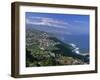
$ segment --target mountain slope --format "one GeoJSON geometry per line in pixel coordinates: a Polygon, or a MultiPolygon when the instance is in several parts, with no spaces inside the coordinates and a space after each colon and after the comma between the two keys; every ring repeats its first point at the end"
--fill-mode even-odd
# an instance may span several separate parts
{"type": "Polygon", "coordinates": [[[84,57],[82,55],[78,55],[72,52],[73,47],[72,47],[68,44],[66,44],[54,37],[50,34],[42,31],[36,30],[30,27],[27,27],[26,30],[26,65],[27,67],[42,66],[51,66],[66,65],[71,65],[80,64],[84,64],[88,62],[84,61],[84,57]]]}

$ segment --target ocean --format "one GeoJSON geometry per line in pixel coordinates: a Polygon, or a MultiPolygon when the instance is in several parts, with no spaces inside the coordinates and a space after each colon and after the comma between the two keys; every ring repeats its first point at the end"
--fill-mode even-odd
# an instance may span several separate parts
{"type": "Polygon", "coordinates": [[[55,37],[62,41],[64,41],[62,42],[69,44],[67,43],[72,43],[76,45],[77,48],[78,46],[80,53],[89,53],[89,35],[55,35],[55,37]]]}

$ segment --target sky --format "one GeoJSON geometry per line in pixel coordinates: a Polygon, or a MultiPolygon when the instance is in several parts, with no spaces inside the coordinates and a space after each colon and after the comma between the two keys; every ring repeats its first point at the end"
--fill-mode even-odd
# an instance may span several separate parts
{"type": "Polygon", "coordinates": [[[29,25],[33,26],[33,28],[48,32],[56,34],[60,34],[73,35],[88,35],[89,33],[89,15],[84,15],[68,14],[60,14],[56,13],[58,14],[52,13],[40,13],[30,12],[26,12],[25,16],[26,18],[25,17],[26,21],[26,24],[29,25]]]}

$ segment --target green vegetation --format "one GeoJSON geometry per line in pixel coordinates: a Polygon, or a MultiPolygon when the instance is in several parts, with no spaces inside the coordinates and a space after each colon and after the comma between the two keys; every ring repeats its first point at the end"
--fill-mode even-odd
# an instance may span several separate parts
{"type": "Polygon", "coordinates": [[[41,66],[52,66],[65,65],[69,65],[80,64],[84,64],[84,62],[78,58],[71,55],[71,50],[69,46],[58,40],[47,33],[40,31],[28,28],[26,30],[26,67],[30,67],[41,66]]]}

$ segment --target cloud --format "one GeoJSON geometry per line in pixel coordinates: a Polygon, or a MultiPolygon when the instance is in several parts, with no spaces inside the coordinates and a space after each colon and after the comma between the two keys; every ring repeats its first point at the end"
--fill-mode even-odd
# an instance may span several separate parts
{"type": "Polygon", "coordinates": [[[51,18],[45,17],[28,17],[30,18],[26,18],[26,24],[40,25],[43,25],[51,27],[62,28],[66,29],[67,27],[68,25],[69,27],[69,23],[67,22],[66,22],[59,20],[51,18]]]}
{"type": "Polygon", "coordinates": [[[72,35],[72,33],[68,31],[64,30],[66,31],[61,30],[57,31],[56,29],[54,32],[54,33],[59,34],[61,34],[72,35]]]}
{"type": "Polygon", "coordinates": [[[88,22],[84,21],[81,21],[77,20],[73,22],[77,23],[86,24],[88,22]]]}

